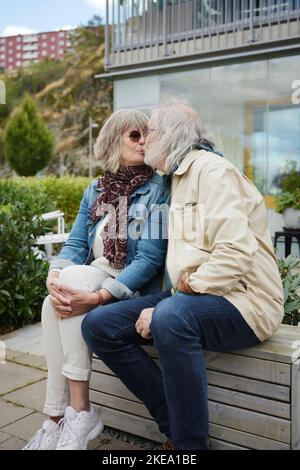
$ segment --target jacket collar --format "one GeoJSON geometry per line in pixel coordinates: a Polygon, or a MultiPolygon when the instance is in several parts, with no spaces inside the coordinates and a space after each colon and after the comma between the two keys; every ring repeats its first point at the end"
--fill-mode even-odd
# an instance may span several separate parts
{"type": "Polygon", "coordinates": [[[180,176],[184,174],[189,168],[196,159],[206,152],[205,150],[193,150],[187,154],[182,161],[177,169],[173,174],[173,175],[180,176]]]}

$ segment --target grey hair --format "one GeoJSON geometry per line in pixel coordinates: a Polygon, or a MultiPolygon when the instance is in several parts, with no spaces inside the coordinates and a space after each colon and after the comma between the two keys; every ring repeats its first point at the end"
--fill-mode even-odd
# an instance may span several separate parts
{"type": "Polygon", "coordinates": [[[161,105],[153,110],[150,123],[155,133],[155,139],[146,153],[145,163],[153,166],[160,161],[165,160],[165,170],[168,174],[176,169],[183,159],[186,154],[191,150],[196,143],[205,143],[214,146],[212,135],[203,124],[195,110],[185,103],[173,100],[172,102],[161,105]]]}
{"type": "Polygon", "coordinates": [[[94,147],[94,152],[96,157],[100,162],[101,166],[104,171],[109,171],[116,173],[119,169],[121,165],[122,139],[122,135],[125,131],[138,129],[141,130],[147,127],[148,117],[142,111],[135,109],[125,109],[114,112],[106,121],[99,134],[94,147]]]}

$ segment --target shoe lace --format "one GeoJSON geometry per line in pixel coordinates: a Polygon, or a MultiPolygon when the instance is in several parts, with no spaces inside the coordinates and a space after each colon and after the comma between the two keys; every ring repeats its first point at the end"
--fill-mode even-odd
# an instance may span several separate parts
{"type": "Polygon", "coordinates": [[[31,439],[28,443],[24,448],[25,450],[30,449],[35,449],[39,448],[42,437],[44,435],[45,431],[42,429],[41,429],[36,432],[36,433],[31,439]]]}
{"type": "Polygon", "coordinates": [[[74,441],[74,440],[80,443],[80,440],[77,434],[75,429],[77,422],[81,420],[80,416],[75,420],[71,420],[68,418],[62,418],[59,423],[60,430],[61,434],[60,435],[59,444],[63,446],[69,443],[74,441]]]}
{"type": "Polygon", "coordinates": [[[42,428],[41,427],[31,439],[24,449],[26,450],[31,449],[33,450],[42,448],[43,447],[42,444],[44,440],[44,445],[47,444],[50,438],[49,433],[48,435],[47,431],[42,428]]]}

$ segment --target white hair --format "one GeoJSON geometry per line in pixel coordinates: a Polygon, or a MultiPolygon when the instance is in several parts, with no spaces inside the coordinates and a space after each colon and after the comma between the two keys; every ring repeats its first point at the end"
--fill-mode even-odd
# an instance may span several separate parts
{"type": "Polygon", "coordinates": [[[196,143],[205,143],[214,146],[211,134],[203,124],[195,110],[185,103],[176,101],[172,101],[171,103],[162,105],[154,109],[151,116],[149,127],[153,129],[153,141],[146,151],[145,163],[151,166],[155,167],[158,162],[165,161],[165,171],[169,173],[175,170],[181,162],[186,154],[191,150],[196,143]]]}

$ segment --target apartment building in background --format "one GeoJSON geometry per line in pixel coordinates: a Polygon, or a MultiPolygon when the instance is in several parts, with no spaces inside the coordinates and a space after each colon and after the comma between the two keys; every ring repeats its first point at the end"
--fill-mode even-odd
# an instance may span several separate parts
{"type": "Polygon", "coordinates": [[[274,211],[274,196],[278,191],[275,178],[288,160],[300,161],[300,103],[291,99],[300,80],[300,0],[107,0],[106,37],[106,74],[98,76],[114,80],[114,109],[134,107],[148,111],[151,107],[171,98],[178,98],[189,102],[199,113],[203,120],[213,130],[218,149],[255,183],[265,198],[272,235],[282,228],[281,216],[274,211]]]}
{"type": "Polygon", "coordinates": [[[54,31],[34,34],[21,35],[6,37],[0,37],[0,70],[14,71],[18,69],[34,63],[38,63],[47,58],[55,60],[62,60],[65,56],[72,46],[71,38],[74,30],[62,30],[58,31],[54,31]]]}

